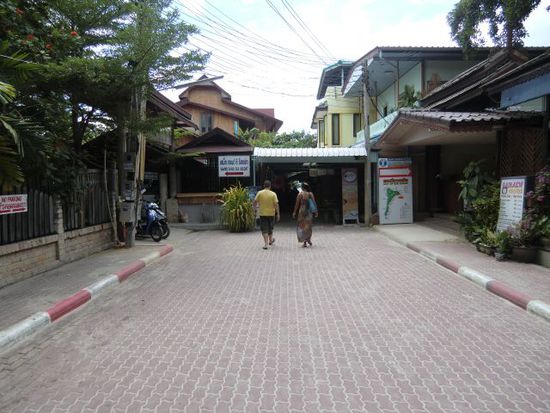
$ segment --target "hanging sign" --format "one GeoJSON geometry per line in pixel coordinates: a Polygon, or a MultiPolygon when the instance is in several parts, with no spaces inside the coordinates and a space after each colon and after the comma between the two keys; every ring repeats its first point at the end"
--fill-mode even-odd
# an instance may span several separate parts
{"type": "Polygon", "coordinates": [[[500,201],[499,214],[497,224],[497,231],[502,231],[515,226],[522,220],[525,203],[525,195],[528,189],[528,180],[526,176],[522,176],[518,177],[504,177],[501,179],[500,192],[500,201]]]}
{"type": "Polygon", "coordinates": [[[0,215],[28,212],[27,198],[27,194],[14,194],[12,195],[0,195],[0,215]]]}
{"type": "Polygon", "coordinates": [[[388,224],[409,223],[413,223],[412,166],[412,162],[410,158],[379,158],[378,163],[379,205],[379,214],[380,224],[388,224]]]}
{"type": "Polygon", "coordinates": [[[218,167],[219,177],[250,177],[250,156],[218,156],[218,163],[219,161],[218,167]]]}
{"type": "Polygon", "coordinates": [[[359,218],[357,185],[357,168],[342,168],[342,199],[343,223],[345,224],[351,221],[357,223],[359,218]]]}

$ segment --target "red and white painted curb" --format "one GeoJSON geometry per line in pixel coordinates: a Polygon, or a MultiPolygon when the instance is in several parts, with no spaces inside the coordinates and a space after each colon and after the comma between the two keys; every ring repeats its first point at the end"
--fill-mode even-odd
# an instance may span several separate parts
{"type": "Polygon", "coordinates": [[[129,264],[117,272],[109,275],[89,286],[84,288],[71,296],[56,303],[44,312],[39,312],[15,324],[4,330],[0,331],[0,353],[4,350],[28,336],[41,330],[60,318],[98,296],[109,289],[119,284],[129,278],[130,276],[159,258],[168,254],[173,251],[172,245],[166,245],[159,250],[148,255],[129,264]]]}
{"type": "Polygon", "coordinates": [[[447,269],[475,283],[481,287],[494,294],[509,301],[533,314],[541,317],[550,322],[550,305],[519,292],[503,282],[496,280],[473,269],[462,265],[447,257],[440,256],[428,250],[407,242],[405,246],[442,266],[447,269]]]}

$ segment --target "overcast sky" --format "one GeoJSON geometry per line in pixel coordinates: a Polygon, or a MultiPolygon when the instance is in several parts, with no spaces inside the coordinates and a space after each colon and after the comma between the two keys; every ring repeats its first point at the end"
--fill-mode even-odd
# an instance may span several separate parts
{"type": "MultiPolygon", "coordinates": [[[[186,48],[200,48],[213,54],[204,72],[197,74],[195,79],[205,72],[208,76],[225,76],[216,82],[230,94],[235,102],[253,108],[274,108],[276,117],[284,122],[280,132],[304,129],[309,132],[314,108],[319,102],[315,99],[322,68],[341,60],[354,61],[376,46],[456,46],[450,39],[446,16],[457,0],[190,0],[174,0],[185,21],[195,24],[201,31],[200,35],[192,36],[186,48]]],[[[545,10],[550,1],[543,1],[525,23],[530,36],[525,39],[525,46],[550,46],[550,13],[545,10]]],[[[166,91],[165,94],[173,100],[177,100],[178,91],[166,91]]]]}

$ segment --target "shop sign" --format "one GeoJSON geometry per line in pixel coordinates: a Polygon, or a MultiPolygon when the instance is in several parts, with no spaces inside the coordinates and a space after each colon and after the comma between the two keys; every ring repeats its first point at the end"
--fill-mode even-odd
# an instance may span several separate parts
{"type": "Polygon", "coordinates": [[[379,189],[378,193],[379,203],[379,212],[380,224],[388,224],[413,223],[412,166],[412,162],[410,158],[378,158],[378,179],[379,189]]]}
{"type": "Polygon", "coordinates": [[[28,212],[27,198],[27,194],[14,194],[12,195],[0,195],[0,215],[28,212]]]}
{"type": "Polygon", "coordinates": [[[342,168],[341,172],[342,174],[342,199],[343,223],[345,224],[351,221],[357,223],[359,218],[358,198],[357,183],[357,168],[342,168]]]}
{"type": "Polygon", "coordinates": [[[497,224],[497,231],[502,231],[515,226],[522,220],[525,203],[525,195],[527,191],[528,181],[527,176],[522,176],[518,177],[505,177],[501,179],[500,192],[500,201],[499,214],[497,224]]]}
{"type": "Polygon", "coordinates": [[[219,177],[250,177],[250,156],[219,156],[218,161],[219,161],[218,168],[219,173],[219,177]]]}

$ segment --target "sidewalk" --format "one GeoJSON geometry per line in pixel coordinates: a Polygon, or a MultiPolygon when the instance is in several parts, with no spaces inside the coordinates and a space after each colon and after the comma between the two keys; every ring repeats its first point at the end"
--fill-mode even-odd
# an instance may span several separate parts
{"type": "Polygon", "coordinates": [[[467,242],[457,234],[447,228],[439,229],[429,222],[423,223],[388,225],[375,225],[375,230],[421,254],[452,271],[461,275],[475,282],[484,288],[550,321],[550,269],[534,264],[525,264],[512,261],[497,262],[494,258],[478,252],[473,245],[467,242]]]}
{"type": "Polygon", "coordinates": [[[22,324],[25,331],[17,331],[18,340],[34,329],[42,326],[46,321],[51,322],[97,295],[100,291],[122,281],[131,274],[139,270],[157,258],[170,252],[172,247],[169,242],[156,243],[145,240],[136,242],[136,247],[128,249],[124,248],[106,250],[16,283],[7,286],[0,289],[0,344],[6,339],[1,335],[16,325],[22,324]],[[46,314],[50,312],[49,319],[41,322],[31,322],[32,326],[28,327],[28,323],[19,323],[38,313],[46,314]]]}

